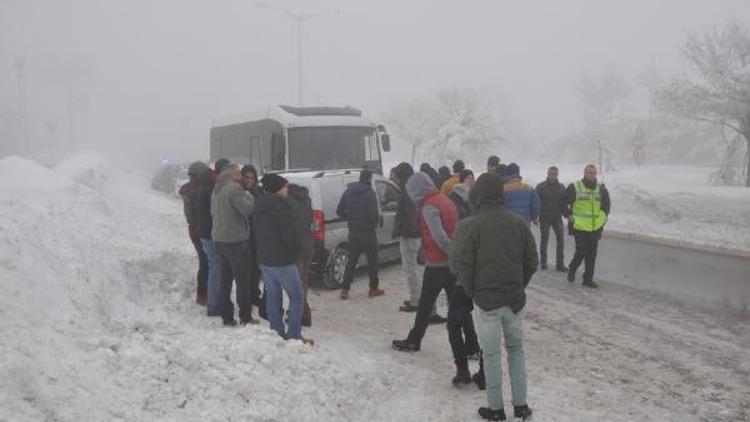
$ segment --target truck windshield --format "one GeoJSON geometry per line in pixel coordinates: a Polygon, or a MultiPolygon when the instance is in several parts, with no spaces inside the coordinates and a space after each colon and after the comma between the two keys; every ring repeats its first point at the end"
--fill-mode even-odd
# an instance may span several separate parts
{"type": "Polygon", "coordinates": [[[379,161],[377,142],[373,128],[367,127],[310,127],[289,129],[289,169],[329,170],[355,168],[363,168],[368,161],[379,161]]]}

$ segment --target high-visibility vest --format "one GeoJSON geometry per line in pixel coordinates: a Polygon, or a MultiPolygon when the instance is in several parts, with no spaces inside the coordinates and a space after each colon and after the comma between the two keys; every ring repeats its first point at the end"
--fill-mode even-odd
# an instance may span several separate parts
{"type": "Polygon", "coordinates": [[[575,184],[576,197],[572,207],[572,213],[574,217],[573,227],[575,231],[594,232],[602,228],[607,220],[607,216],[601,208],[601,195],[600,186],[597,182],[595,189],[590,189],[585,186],[583,182],[579,180],[575,184]]]}

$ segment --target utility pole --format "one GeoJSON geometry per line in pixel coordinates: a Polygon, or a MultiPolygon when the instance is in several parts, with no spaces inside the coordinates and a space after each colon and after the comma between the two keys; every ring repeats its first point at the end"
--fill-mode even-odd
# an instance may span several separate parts
{"type": "Polygon", "coordinates": [[[303,49],[302,30],[304,22],[313,19],[335,15],[339,15],[339,11],[333,11],[317,13],[308,13],[296,12],[281,8],[275,6],[261,1],[255,1],[257,7],[274,11],[293,20],[296,24],[297,38],[297,100],[298,106],[302,106],[304,102],[303,90],[304,78],[303,49]]]}

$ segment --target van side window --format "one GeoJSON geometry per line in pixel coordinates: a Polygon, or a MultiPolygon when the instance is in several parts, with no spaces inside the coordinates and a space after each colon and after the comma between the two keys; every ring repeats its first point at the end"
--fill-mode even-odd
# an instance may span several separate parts
{"type": "Polygon", "coordinates": [[[277,132],[272,135],[271,140],[271,170],[285,170],[285,166],[286,148],[283,134],[278,132],[277,132]]]}
{"type": "Polygon", "coordinates": [[[400,194],[397,188],[390,184],[386,182],[381,181],[377,181],[375,185],[382,211],[397,211],[399,202],[400,194]]]}

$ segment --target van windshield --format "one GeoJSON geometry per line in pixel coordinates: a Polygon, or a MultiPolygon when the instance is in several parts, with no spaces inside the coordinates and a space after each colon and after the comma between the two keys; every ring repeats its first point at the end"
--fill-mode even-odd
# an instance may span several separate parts
{"type": "Polygon", "coordinates": [[[358,168],[363,168],[368,161],[379,160],[378,147],[374,129],[369,127],[309,127],[289,129],[289,165],[290,169],[328,170],[358,168]]]}

